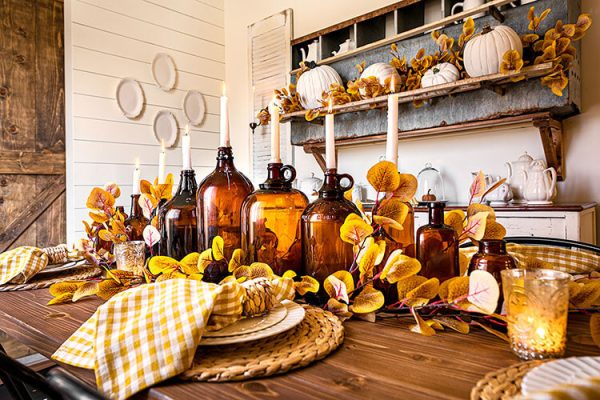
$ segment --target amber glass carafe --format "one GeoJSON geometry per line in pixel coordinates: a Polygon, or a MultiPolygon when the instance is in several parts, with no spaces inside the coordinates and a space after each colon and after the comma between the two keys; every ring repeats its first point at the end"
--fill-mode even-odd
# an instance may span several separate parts
{"type": "Polygon", "coordinates": [[[248,195],[242,206],[241,219],[241,229],[242,247],[246,256],[246,263],[257,262],[268,263],[276,274],[281,275],[287,270],[292,270],[298,274],[301,273],[302,263],[301,216],[308,204],[308,199],[303,193],[291,187],[296,174],[295,169],[291,166],[278,163],[269,163],[268,168],[268,179],[260,185],[260,189],[248,195]],[[285,177],[285,172],[289,172],[289,177],[285,177]]]}
{"type": "Polygon", "coordinates": [[[188,254],[198,250],[197,236],[196,193],[197,187],[194,170],[182,170],[179,185],[176,194],[167,202],[162,206],[159,212],[159,225],[161,233],[161,240],[159,244],[160,255],[168,256],[180,260],[188,254]]]}
{"type": "Polygon", "coordinates": [[[508,269],[517,268],[517,262],[506,250],[506,244],[504,240],[481,240],[479,243],[479,250],[472,258],[469,265],[469,273],[475,270],[484,270],[490,273],[495,277],[500,285],[502,281],[501,276],[501,270],[508,269]]]}
{"type": "Polygon", "coordinates": [[[302,216],[302,240],[305,274],[310,275],[322,283],[327,276],[339,270],[348,270],[351,266],[353,259],[353,249],[351,244],[345,242],[340,239],[340,229],[349,213],[360,213],[353,203],[344,198],[344,192],[350,189],[354,183],[351,176],[346,174],[338,175],[336,169],[328,169],[325,174],[323,185],[319,192],[319,197],[307,207],[302,216]],[[340,181],[344,179],[350,180],[349,186],[342,186],[340,181]]]}
{"type": "Polygon", "coordinates": [[[140,194],[132,194],[131,197],[131,205],[130,214],[125,220],[125,225],[128,236],[130,241],[139,240],[143,240],[143,231],[149,222],[149,220],[144,216],[140,205],[138,201],[140,197],[140,194]]]}
{"type": "Polygon", "coordinates": [[[200,251],[211,247],[213,238],[218,235],[224,239],[224,255],[229,260],[235,248],[241,248],[241,236],[240,232],[241,220],[241,207],[244,200],[254,189],[252,184],[246,176],[236,169],[231,147],[218,147],[216,168],[200,184],[197,192],[196,201],[198,213],[198,242],[200,251]]]}
{"type": "Polygon", "coordinates": [[[440,282],[459,275],[460,271],[459,266],[458,234],[449,226],[444,224],[444,202],[429,202],[429,224],[419,228],[417,234],[416,255],[421,264],[422,268],[419,274],[429,278],[438,278],[440,282]]]}

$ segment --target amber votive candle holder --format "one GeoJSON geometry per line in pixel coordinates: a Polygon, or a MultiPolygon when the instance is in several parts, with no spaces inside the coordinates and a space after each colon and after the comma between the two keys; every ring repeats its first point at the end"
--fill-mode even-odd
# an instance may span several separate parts
{"type": "Polygon", "coordinates": [[[561,357],[565,353],[569,294],[568,283],[571,278],[569,274],[558,271],[546,269],[508,269],[501,272],[508,326],[508,334],[512,351],[520,358],[524,360],[543,359],[561,357]]]}
{"type": "Polygon", "coordinates": [[[114,246],[114,250],[117,269],[132,272],[136,275],[143,276],[143,272],[145,264],[145,241],[128,241],[121,243],[116,243],[114,246]]]}

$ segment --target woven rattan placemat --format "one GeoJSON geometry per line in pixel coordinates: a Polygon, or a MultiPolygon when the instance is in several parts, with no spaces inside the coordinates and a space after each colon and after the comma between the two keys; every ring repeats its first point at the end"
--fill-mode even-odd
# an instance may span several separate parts
{"type": "Polygon", "coordinates": [[[476,385],[471,392],[471,400],[508,400],[521,393],[521,383],[524,376],[528,372],[533,368],[545,362],[540,360],[535,360],[515,364],[486,374],[476,385]]]}
{"type": "Polygon", "coordinates": [[[191,369],[182,374],[182,378],[187,380],[220,382],[229,381],[236,381],[269,376],[305,366],[315,361],[323,358],[333,351],[344,341],[344,331],[341,321],[331,313],[315,307],[306,306],[306,316],[300,324],[286,332],[273,337],[236,345],[215,346],[199,347],[191,369]]]}
{"type": "Polygon", "coordinates": [[[58,271],[54,273],[47,272],[42,274],[39,274],[30,279],[27,283],[21,284],[10,284],[0,285],[0,291],[9,291],[32,290],[46,288],[57,282],[76,280],[83,280],[99,276],[102,272],[102,269],[97,267],[87,265],[85,266],[79,266],[66,270],[58,271]]]}

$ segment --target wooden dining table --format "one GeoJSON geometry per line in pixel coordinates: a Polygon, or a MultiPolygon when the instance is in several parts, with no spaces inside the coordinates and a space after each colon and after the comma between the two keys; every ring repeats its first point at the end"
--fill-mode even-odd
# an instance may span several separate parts
{"type": "MultiPolygon", "coordinates": [[[[302,399],[468,399],[472,388],[487,373],[521,361],[510,351],[508,343],[478,328],[473,328],[471,333],[466,335],[451,331],[440,332],[432,337],[426,337],[409,331],[408,326],[413,323],[410,318],[379,318],[376,323],[357,320],[345,321],[345,340],[339,349],[324,359],[306,367],[271,377],[224,383],[188,382],[173,378],[140,393],[135,397],[157,399],[262,399],[267,398],[302,399]]],[[[47,289],[0,293],[0,328],[15,339],[48,357],[89,317],[103,301],[93,298],[81,300],[76,303],[49,306],[45,304],[52,298],[47,289]]],[[[600,355],[600,349],[594,345],[589,336],[588,316],[573,314],[569,320],[569,338],[566,356],[600,355]]],[[[94,371],[68,366],[62,366],[76,376],[94,386],[94,371]]]]}

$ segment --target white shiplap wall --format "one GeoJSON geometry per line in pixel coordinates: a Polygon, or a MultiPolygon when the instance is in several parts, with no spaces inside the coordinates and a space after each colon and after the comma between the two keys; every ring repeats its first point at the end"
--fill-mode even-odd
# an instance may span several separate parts
{"type": "MultiPolygon", "coordinates": [[[[214,166],[219,126],[219,98],[221,91],[221,81],[225,79],[224,48],[224,0],[65,0],[65,59],[67,118],[67,229],[69,243],[82,234],[81,220],[87,216],[85,201],[90,190],[109,181],[116,181],[123,189],[118,203],[129,209],[133,168],[136,157],[141,160],[142,178],[150,180],[157,175],[159,147],[152,130],[152,122],[156,113],[163,109],[172,111],[177,118],[181,134],[187,121],[181,110],[186,91],[192,89],[200,90],[205,96],[207,114],[201,126],[191,127],[192,163],[200,181],[214,166]],[[121,114],[115,99],[115,91],[120,79],[129,76],[139,81],[144,91],[146,102],[141,118],[130,120],[121,114]],[[155,54],[161,52],[168,53],[174,60],[179,74],[175,89],[165,93],[155,85],[151,71],[151,64],[155,54]]],[[[167,150],[167,171],[175,174],[177,180],[181,164],[181,150],[179,141],[176,148],[167,150]]]]}

